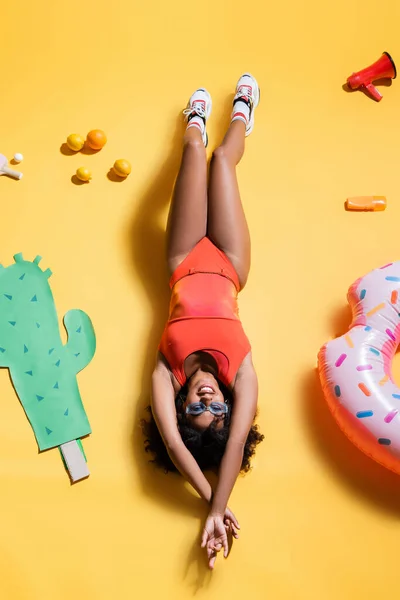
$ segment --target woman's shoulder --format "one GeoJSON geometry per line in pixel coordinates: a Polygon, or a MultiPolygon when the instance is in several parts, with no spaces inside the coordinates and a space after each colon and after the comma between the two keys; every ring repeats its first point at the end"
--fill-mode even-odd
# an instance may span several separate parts
{"type": "Polygon", "coordinates": [[[168,362],[163,354],[159,350],[157,353],[155,366],[154,371],[162,373],[166,376],[169,377],[173,386],[175,394],[176,394],[181,390],[181,386],[174,375],[170,367],[168,362]]]}
{"type": "Polygon", "coordinates": [[[252,358],[252,354],[251,349],[246,355],[243,360],[237,372],[234,380],[231,384],[231,389],[233,389],[235,385],[239,378],[241,378],[244,374],[249,372],[249,370],[254,371],[255,371],[252,358]]]}
{"type": "Polygon", "coordinates": [[[239,368],[239,372],[241,369],[250,368],[248,367],[254,368],[252,357],[252,351],[250,350],[246,355],[243,360],[239,368]]]}

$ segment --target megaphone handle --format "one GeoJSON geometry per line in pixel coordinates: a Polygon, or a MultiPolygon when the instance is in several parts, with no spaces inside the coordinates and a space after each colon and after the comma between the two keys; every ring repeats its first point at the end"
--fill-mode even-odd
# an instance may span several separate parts
{"type": "Polygon", "coordinates": [[[369,93],[376,101],[380,101],[381,100],[383,96],[382,95],[375,86],[371,83],[367,84],[364,85],[366,89],[369,93]]]}

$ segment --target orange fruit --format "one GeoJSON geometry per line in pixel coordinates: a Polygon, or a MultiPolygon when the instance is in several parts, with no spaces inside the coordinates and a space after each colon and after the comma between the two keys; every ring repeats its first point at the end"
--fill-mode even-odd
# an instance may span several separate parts
{"type": "Polygon", "coordinates": [[[85,142],[84,137],[79,134],[70,134],[67,139],[66,142],[67,146],[72,150],[76,152],[77,152],[83,148],[85,142]]]}
{"type": "Polygon", "coordinates": [[[90,170],[85,167],[81,167],[77,169],[76,173],[76,177],[80,180],[84,182],[89,182],[92,177],[90,170]]]}
{"type": "Polygon", "coordinates": [[[120,177],[127,177],[131,172],[131,164],[125,159],[119,159],[117,160],[116,160],[113,166],[114,172],[120,177]]]}
{"type": "Polygon", "coordinates": [[[88,132],[86,142],[89,147],[95,150],[99,150],[99,149],[103,148],[107,141],[106,135],[104,131],[97,129],[88,132]]]}

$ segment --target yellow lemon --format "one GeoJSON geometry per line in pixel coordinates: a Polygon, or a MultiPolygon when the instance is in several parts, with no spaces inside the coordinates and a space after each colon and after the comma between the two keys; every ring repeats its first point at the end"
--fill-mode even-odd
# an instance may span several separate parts
{"type": "Polygon", "coordinates": [[[69,135],[66,142],[68,147],[72,150],[77,152],[83,148],[85,141],[84,137],[79,134],[73,134],[69,135]]]}
{"type": "Polygon", "coordinates": [[[131,172],[131,164],[125,159],[119,159],[117,160],[116,160],[113,167],[116,174],[120,177],[127,177],[131,172]]]}
{"type": "Polygon", "coordinates": [[[85,167],[81,167],[77,169],[76,174],[77,178],[82,181],[85,182],[89,182],[92,177],[92,175],[90,171],[85,167]]]}

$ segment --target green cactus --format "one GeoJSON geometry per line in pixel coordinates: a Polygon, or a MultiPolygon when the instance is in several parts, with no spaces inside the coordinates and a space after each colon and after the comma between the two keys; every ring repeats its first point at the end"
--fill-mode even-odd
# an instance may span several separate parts
{"type": "Polygon", "coordinates": [[[21,253],[14,256],[15,263],[6,268],[0,265],[0,367],[8,367],[13,384],[33,429],[40,450],[46,450],[80,438],[92,432],[81,399],[75,375],[86,366],[94,356],[96,344],[93,326],[88,316],[81,310],[71,310],[63,317],[68,336],[67,344],[62,344],[56,310],[48,279],[51,275],[50,268],[43,272],[38,265],[42,257],[36,257],[33,262],[25,261],[21,253]]]}

